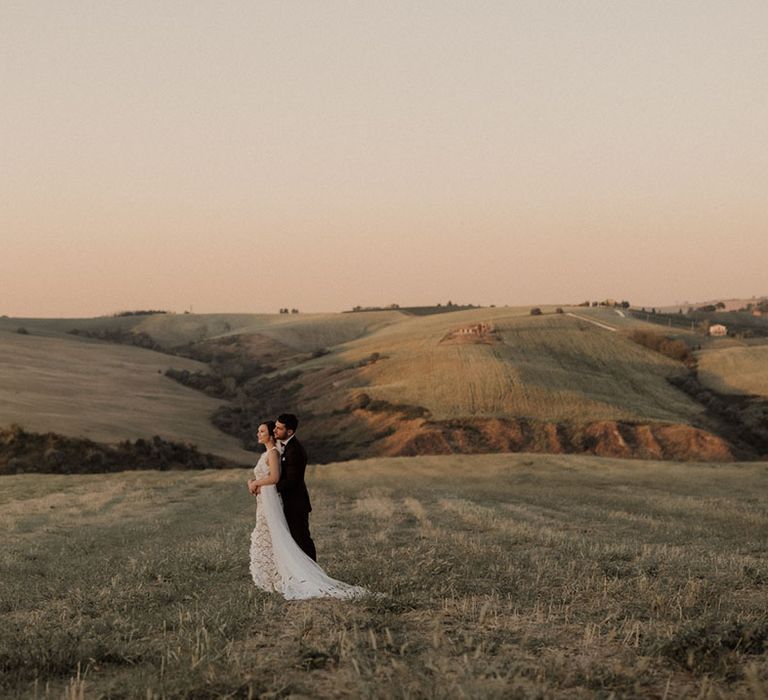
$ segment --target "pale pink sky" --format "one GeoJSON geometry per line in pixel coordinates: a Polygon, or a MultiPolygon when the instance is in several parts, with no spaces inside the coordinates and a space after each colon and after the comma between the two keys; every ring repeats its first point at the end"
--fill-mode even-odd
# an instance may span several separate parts
{"type": "Polygon", "coordinates": [[[486,304],[564,303],[611,296],[649,305],[768,293],[768,4],[762,0],[582,1],[264,2],[57,2],[0,0],[0,313],[18,316],[81,316],[138,308],[271,312],[282,306],[326,312],[362,305],[456,302],[486,304]]]}

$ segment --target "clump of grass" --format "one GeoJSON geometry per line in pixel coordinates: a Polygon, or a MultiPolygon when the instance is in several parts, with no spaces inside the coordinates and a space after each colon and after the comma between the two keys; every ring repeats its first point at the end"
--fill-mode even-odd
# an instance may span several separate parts
{"type": "Polygon", "coordinates": [[[720,675],[732,674],[740,665],[740,660],[744,655],[761,656],[768,650],[768,621],[761,619],[747,622],[732,620],[726,621],[714,620],[689,622],[673,632],[669,638],[657,643],[655,651],[685,668],[698,673],[716,673],[720,675]]]}

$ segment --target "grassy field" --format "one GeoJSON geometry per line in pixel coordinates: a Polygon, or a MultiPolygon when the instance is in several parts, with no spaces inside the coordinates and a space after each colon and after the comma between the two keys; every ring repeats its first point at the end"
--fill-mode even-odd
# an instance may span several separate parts
{"type": "Polygon", "coordinates": [[[209,422],[209,416],[222,402],[181,385],[162,375],[169,366],[192,370],[205,370],[206,366],[200,363],[139,348],[92,341],[71,336],[23,335],[0,330],[0,425],[20,424],[29,430],[40,432],[52,431],[67,435],[86,437],[94,441],[110,442],[159,435],[169,440],[194,443],[204,452],[212,452],[242,463],[252,462],[253,456],[242,449],[238,440],[219,431],[209,422]]]}
{"type": "Polygon", "coordinates": [[[403,314],[396,311],[348,314],[164,314],[73,319],[42,319],[0,318],[0,330],[15,332],[20,326],[37,335],[63,336],[73,329],[84,331],[115,330],[148,334],[164,348],[171,348],[206,339],[238,334],[263,334],[300,351],[310,352],[319,347],[332,346],[355,339],[403,318],[403,314]]]}
{"type": "Polygon", "coordinates": [[[699,379],[706,385],[722,393],[733,394],[751,394],[768,398],[768,343],[764,344],[708,350],[697,353],[699,368],[699,379]]]}
{"type": "MultiPolygon", "coordinates": [[[[680,364],[632,343],[625,336],[565,315],[530,316],[527,309],[485,309],[435,317],[417,318],[398,323],[347,346],[344,357],[354,361],[376,351],[387,358],[364,369],[361,382],[372,397],[392,402],[424,406],[436,420],[470,416],[486,417],[519,416],[551,421],[632,420],[652,420],[687,423],[702,409],[667,382],[666,377],[685,372],[680,364]],[[457,344],[443,341],[446,334],[454,328],[484,321],[494,324],[501,342],[457,344]]],[[[325,391],[318,404],[327,399],[339,403],[339,397],[325,391]]]]}
{"type": "Polygon", "coordinates": [[[315,508],[311,522],[321,562],[332,575],[366,586],[381,595],[356,602],[322,601],[289,602],[254,590],[248,575],[248,543],[255,508],[244,487],[247,471],[69,476],[4,476],[0,493],[0,692],[3,697],[142,697],[586,698],[601,697],[711,698],[764,698],[768,692],[766,589],[768,585],[768,463],[717,465],[607,460],[598,458],[517,454],[375,460],[311,469],[308,478],[315,508]]]}

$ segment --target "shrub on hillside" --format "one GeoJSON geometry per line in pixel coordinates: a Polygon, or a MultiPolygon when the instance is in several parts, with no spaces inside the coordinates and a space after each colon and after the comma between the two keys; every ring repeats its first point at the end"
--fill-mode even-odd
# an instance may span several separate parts
{"type": "Polygon", "coordinates": [[[29,335],[29,331],[24,327],[19,327],[16,332],[19,334],[29,335]]]}
{"type": "Polygon", "coordinates": [[[144,332],[134,332],[117,329],[82,330],[75,328],[66,332],[69,334],[97,339],[116,343],[136,346],[157,351],[163,351],[162,346],[158,343],[148,334],[144,332]]]}
{"type": "Polygon", "coordinates": [[[542,311],[539,307],[535,307],[530,310],[530,315],[535,316],[542,315],[542,311]]]}
{"type": "MultiPolygon", "coordinates": [[[[299,413],[297,396],[302,384],[295,380],[302,374],[298,371],[294,370],[271,376],[254,377],[240,387],[236,402],[222,405],[211,415],[211,422],[223,432],[236,436],[241,440],[245,449],[258,450],[256,431],[260,423],[267,418],[288,411],[299,413]]],[[[303,421],[312,415],[305,410],[301,414],[303,421]]]]}
{"type": "Polygon", "coordinates": [[[123,317],[145,315],[168,314],[170,313],[165,310],[135,310],[131,311],[124,311],[118,312],[113,315],[115,317],[123,317]]]}
{"type": "Polygon", "coordinates": [[[696,359],[687,344],[682,340],[669,338],[661,334],[646,330],[636,330],[629,334],[630,339],[637,343],[682,363],[689,367],[694,367],[696,364],[696,359]]]}
{"type": "Polygon", "coordinates": [[[41,434],[28,432],[16,424],[7,429],[0,429],[0,474],[37,473],[95,473],[145,469],[204,469],[233,467],[235,464],[221,457],[202,453],[193,445],[169,441],[157,436],[146,440],[124,441],[113,447],[86,439],[69,437],[51,433],[41,434]]]}

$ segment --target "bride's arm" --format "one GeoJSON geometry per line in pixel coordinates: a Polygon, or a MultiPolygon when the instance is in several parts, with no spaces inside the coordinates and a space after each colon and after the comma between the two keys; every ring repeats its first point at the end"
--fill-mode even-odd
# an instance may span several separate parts
{"type": "Polygon", "coordinates": [[[255,487],[260,487],[268,485],[273,485],[277,483],[280,477],[280,462],[278,450],[271,450],[267,456],[267,461],[270,471],[269,476],[262,479],[254,480],[248,483],[255,487]]]}

